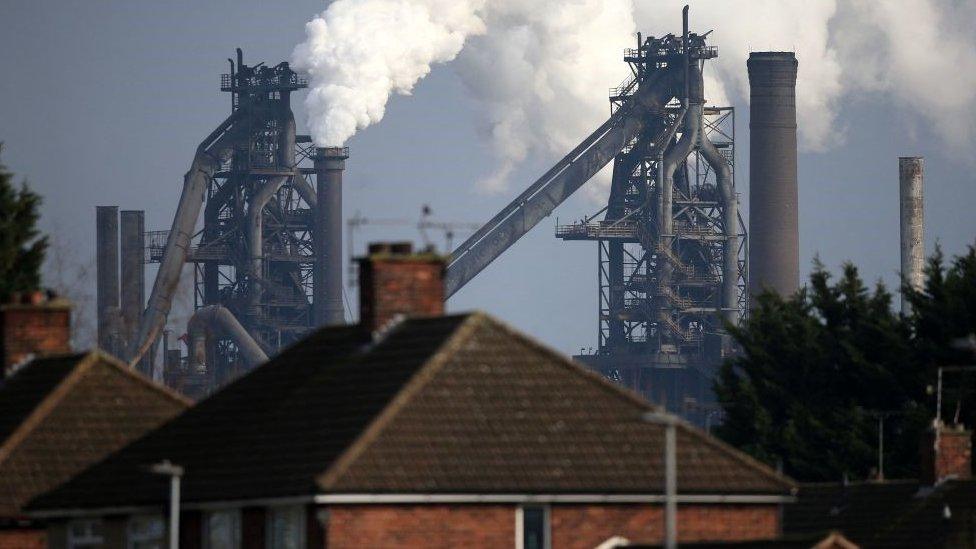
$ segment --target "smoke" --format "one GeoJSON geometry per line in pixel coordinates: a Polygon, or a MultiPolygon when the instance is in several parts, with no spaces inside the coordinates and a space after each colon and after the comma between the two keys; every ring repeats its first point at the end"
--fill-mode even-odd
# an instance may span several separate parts
{"type": "Polygon", "coordinates": [[[629,69],[621,60],[623,48],[636,46],[634,13],[630,1],[588,0],[495,0],[486,14],[487,33],[474,39],[457,60],[457,69],[470,94],[484,104],[483,132],[495,153],[497,169],[479,182],[479,188],[489,191],[505,190],[510,173],[528,155],[560,158],[607,119],[609,108],[606,91],[629,75],[629,69]]]}
{"type": "Polygon", "coordinates": [[[291,59],[295,69],[308,73],[311,86],[305,102],[308,115],[309,130],[318,146],[341,145],[357,131],[382,120],[390,93],[409,94],[417,82],[429,73],[433,64],[448,62],[456,57],[468,36],[483,32],[484,26],[478,14],[484,0],[335,0],[324,12],[306,24],[306,40],[295,48],[291,59]]]}
{"type": "MultiPolygon", "coordinates": [[[[634,43],[637,29],[656,35],[680,31],[680,11],[685,0],[402,0],[338,0],[306,26],[307,41],[295,49],[294,64],[311,75],[313,87],[307,99],[310,131],[318,144],[341,144],[359,129],[381,120],[390,93],[406,93],[437,64],[451,61],[472,97],[483,105],[481,131],[495,158],[496,169],[480,181],[480,190],[505,191],[512,171],[529,157],[553,160],[565,154],[610,114],[605,91],[629,74],[620,52],[634,43]]],[[[801,149],[818,151],[842,144],[844,137],[843,105],[851,99],[885,97],[928,125],[957,151],[976,145],[976,118],[971,114],[976,98],[976,46],[970,30],[976,22],[976,6],[970,3],[927,0],[880,2],[869,0],[757,0],[747,3],[718,0],[690,1],[692,31],[714,30],[709,42],[719,47],[719,57],[706,65],[706,93],[709,104],[744,105],[748,100],[747,58],[750,51],[795,51],[800,63],[797,86],[797,110],[801,149]]],[[[597,196],[605,193],[606,173],[595,187],[597,196]]]]}

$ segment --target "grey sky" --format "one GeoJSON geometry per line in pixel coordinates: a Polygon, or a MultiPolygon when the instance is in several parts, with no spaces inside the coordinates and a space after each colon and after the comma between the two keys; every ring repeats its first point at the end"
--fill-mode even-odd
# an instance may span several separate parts
{"type": "MultiPolygon", "coordinates": [[[[297,0],[285,3],[247,0],[146,2],[140,1],[33,2],[8,0],[0,6],[0,137],[6,144],[2,161],[45,196],[42,224],[80,262],[94,261],[94,205],[146,210],[148,229],[168,229],[194,147],[229,111],[229,97],[219,92],[218,79],[235,47],[244,47],[246,62],[285,60],[304,35],[303,24],[325,5],[321,0],[297,0]]],[[[949,254],[960,253],[976,234],[974,159],[951,157],[918,117],[880,95],[861,96],[842,106],[840,116],[847,129],[845,143],[821,153],[800,154],[801,271],[807,272],[815,253],[834,270],[843,260],[854,260],[867,278],[896,283],[898,260],[897,156],[918,154],[926,156],[926,248],[931,251],[937,238],[949,254]]],[[[393,97],[384,120],[353,137],[345,187],[345,210],[376,218],[417,218],[422,204],[429,203],[440,220],[479,221],[487,219],[556,158],[533,156],[514,175],[508,194],[484,196],[473,183],[490,170],[491,153],[478,134],[479,104],[470,99],[451,65],[437,67],[409,97],[393,97]]],[[[453,310],[484,309],[567,353],[596,345],[596,249],[588,243],[563,243],[553,238],[554,217],[545,221],[457,295],[448,306],[453,310]]],[[[748,187],[748,107],[737,103],[737,185],[745,200],[748,187]]],[[[416,230],[383,227],[357,233],[359,249],[368,240],[406,237],[417,240],[416,230]]],[[[581,194],[555,212],[562,219],[576,218],[596,208],[581,194]]],[[[301,101],[294,101],[301,132],[301,101]]],[[[644,29],[657,34],[670,29],[644,29]]]]}

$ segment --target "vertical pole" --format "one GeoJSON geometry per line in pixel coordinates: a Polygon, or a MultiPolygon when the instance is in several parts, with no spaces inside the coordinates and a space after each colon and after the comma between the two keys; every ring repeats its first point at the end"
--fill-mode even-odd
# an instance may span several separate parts
{"type": "Polygon", "coordinates": [[[878,479],[883,481],[885,477],[884,474],[884,413],[879,414],[879,442],[878,465],[878,479]]]}
{"type": "Polygon", "coordinates": [[[170,531],[169,535],[170,539],[170,549],[179,549],[179,539],[180,527],[179,523],[180,507],[180,491],[181,475],[174,472],[171,476],[170,513],[170,531]]]}
{"type": "Polygon", "coordinates": [[[676,426],[675,421],[672,417],[666,424],[665,429],[665,487],[666,497],[665,520],[665,548],[670,549],[675,549],[677,545],[677,474],[676,451],[676,426]]]}

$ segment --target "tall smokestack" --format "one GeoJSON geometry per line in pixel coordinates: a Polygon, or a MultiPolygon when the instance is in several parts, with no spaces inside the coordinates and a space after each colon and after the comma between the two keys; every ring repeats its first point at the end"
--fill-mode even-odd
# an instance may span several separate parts
{"type": "Polygon", "coordinates": [[[793,294],[799,286],[796,108],[795,103],[795,87],[798,63],[792,52],[752,52],[747,63],[750,86],[750,209],[749,218],[750,244],[749,249],[750,295],[756,295],[766,288],[785,296],[793,294]]]}
{"type": "MultiPolygon", "coordinates": [[[[145,298],[145,282],[144,259],[145,255],[144,238],[144,211],[126,210],[121,212],[121,306],[122,336],[128,346],[134,339],[138,331],[138,326],[144,310],[145,298]]],[[[146,367],[148,361],[144,360],[140,362],[140,371],[148,374],[146,367]]]]}
{"type": "Polygon", "coordinates": [[[98,346],[107,352],[118,353],[118,336],[117,332],[119,308],[119,219],[117,206],[96,206],[96,273],[97,333],[98,346]]]}
{"type": "MultiPolygon", "coordinates": [[[[901,244],[901,273],[905,282],[914,289],[921,290],[924,284],[924,241],[923,180],[924,157],[899,157],[900,234],[901,244]]],[[[910,304],[902,295],[902,312],[906,314],[910,313],[910,304]]]]}
{"type": "Polygon", "coordinates": [[[344,310],[342,296],[342,179],[344,168],[344,162],[348,157],[348,147],[319,147],[313,158],[317,184],[317,205],[315,216],[313,241],[315,249],[316,261],[313,274],[313,317],[316,325],[335,325],[344,323],[344,310]]]}

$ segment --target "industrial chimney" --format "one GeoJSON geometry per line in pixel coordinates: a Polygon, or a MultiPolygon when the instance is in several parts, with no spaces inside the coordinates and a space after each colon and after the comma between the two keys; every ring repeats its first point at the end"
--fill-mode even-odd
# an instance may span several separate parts
{"type": "Polygon", "coordinates": [[[314,230],[313,241],[316,260],[313,273],[313,314],[315,326],[344,324],[344,311],[342,295],[342,176],[349,151],[347,147],[319,147],[313,157],[317,186],[317,203],[314,220],[314,230]]]}
{"type": "Polygon", "coordinates": [[[749,220],[750,242],[749,250],[750,294],[755,295],[767,288],[785,296],[793,294],[799,287],[796,109],[795,104],[795,87],[798,63],[793,52],[752,52],[747,63],[750,86],[750,207],[749,220]]]}
{"type": "Polygon", "coordinates": [[[97,343],[101,349],[116,355],[119,351],[118,331],[119,318],[119,215],[117,206],[96,206],[96,289],[97,343]]]}
{"type": "MultiPolygon", "coordinates": [[[[921,290],[924,283],[924,268],[923,173],[923,157],[899,157],[900,234],[901,248],[901,273],[905,283],[917,290],[921,290]]],[[[902,295],[902,312],[907,315],[910,311],[910,304],[902,295]]]]}
{"type": "MultiPolygon", "coordinates": [[[[121,233],[121,283],[120,306],[122,336],[127,346],[135,339],[145,306],[145,275],[144,210],[123,210],[120,217],[121,233]]],[[[148,367],[149,360],[143,359],[139,364],[139,370],[145,374],[150,375],[148,367]]]]}

